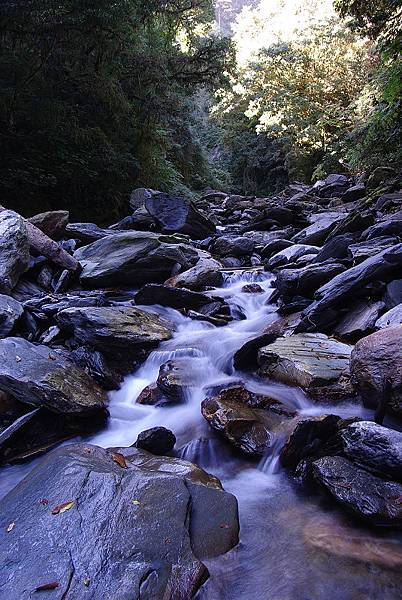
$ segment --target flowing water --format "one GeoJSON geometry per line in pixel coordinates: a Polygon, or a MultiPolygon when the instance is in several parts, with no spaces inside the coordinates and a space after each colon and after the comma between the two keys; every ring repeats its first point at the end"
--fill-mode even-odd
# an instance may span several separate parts
{"type": "MultiPolygon", "coordinates": [[[[258,463],[239,456],[210,429],[200,413],[200,405],[208,389],[241,381],[252,391],[268,395],[307,415],[332,412],[344,416],[355,415],[370,418],[357,403],[333,406],[312,404],[300,389],[262,380],[233,370],[233,354],[249,339],[262,332],[265,327],[276,318],[276,307],[270,302],[272,277],[259,271],[227,275],[223,288],[215,289],[210,293],[225,298],[235,315],[242,311],[244,318],[218,328],[208,323],[191,320],[174,310],[161,307],[142,307],[147,311],[156,312],[175,325],[175,332],[171,340],[161,344],[135,373],[126,379],[121,389],[110,394],[110,417],[108,428],[94,436],[90,441],[104,447],[132,445],[141,431],[157,426],[167,427],[176,433],[178,456],[193,462],[220,478],[226,490],[236,495],[239,505],[241,532],[239,545],[224,556],[207,562],[211,577],[197,595],[197,600],[334,600],[401,599],[402,538],[391,532],[377,533],[353,523],[335,508],[326,498],[302,489],[280,466],[279,453],[284,440],[278,437],[267,455],[258,463]],[[144,387],[156,380],[160,366],[168,360],[186,358],[186,373],[192,378],[184,404],[162,407],[136,405],[136,399],[144,387]],[[251,294],[242,292],[243,285],[259,282],[264,292],[251,294]]],[[[10,488],[33,466],[27,465],[4,468],[0,493],[10,488]]]]}

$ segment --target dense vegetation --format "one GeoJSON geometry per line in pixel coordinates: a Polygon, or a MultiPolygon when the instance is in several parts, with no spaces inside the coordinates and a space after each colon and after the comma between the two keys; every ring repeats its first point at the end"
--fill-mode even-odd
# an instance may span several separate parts
{"type": "Polygon", "coordinates": [[[100,0],[95,3],[88,0],[4,0],[0,6],[0,32],[2,49],[0,64],[1,147],[0,186],[3,203],[27,214],[60,207],[71,209],[73,219],[109,222],[119,217],[133,187],[141,185],[191,195],[209,186],[227,188],[240,193],[265,194],[280,189],[291,177],[310,181],[334,170],[359,171],[382,164],[397,165],[401,159],[401,0],[255,0],[215,0],[216,15],[224,34],[232,33],[233,44],[215,33],[213,0],[100,0]],[[238,57],[235,66],[233,46],[238,57]]]}

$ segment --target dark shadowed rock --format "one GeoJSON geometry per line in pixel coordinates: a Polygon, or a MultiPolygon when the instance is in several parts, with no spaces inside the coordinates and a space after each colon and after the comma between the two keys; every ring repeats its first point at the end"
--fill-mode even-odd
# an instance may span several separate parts
{"type": "Polygon", "coordinates": [[[254,294],[257,293],[263,293],[264,291],[262,287],[258,284],[256,283],[252,283],[254,284],[247,284],[242,287],[241,292],[244,293],[254,294]]]}
{"type": "Polygon", "coordinates": [[[168,399],[164,397],[161,391],[158,387],[156,382],[151,384],[150,384],[143,389],[136,400],[136,403],[145,405],[162,406],[170,403],[168,399]]]}
{"type": "Polygon", "coordinates": [[[336,276],[317,291],[315,295],[317,299],[304,313],[304,317],[297,331],[311,331],[330,321],[332,317],[328,318],[328,313],[333,310],[337,312],[338,307],[350,299],[363,294],[365,285],[378,280],[391,281],[402,265],[402,243],[382,251],[352,268],[336,276]]]}
{"type": "Polygon", "coordinates": [[[50,349],[46,346],[33,344],[22,338],[7,338],[0,341],[0,388],[22,402],[36,406],[44,406],[55,412],[80,414],[102,412],[106,403],[106,395],[86,373],[76,366],[74,362],[63,353],[50,349]]]}
{"type": "Polygon", "coordinates": [[[104,229],[99,227],[93,223],[71,223],[66,226],[66,231],[68,235],[79,241],[83,243],[89,244],[95,241],[100,240],[108,236],[115,235],[116,231],[109,229],[104,229]]]}
{"type": "Polygon", "coordinates": [[[59,210],[57,211],[50,211],[38,214],[28,219],[29,221],[53,240],[59,240],[64,236],[69,219],[69,211],[59,210]]]}
{"type": "Polygon", "coordinates": [[[336,336],[353,343],[362,337],[371,333],[375,330],[377,321],[379,316],[386,306],[382,301],[375,302],[366,300],[362,300],[353,305],[350,309],[337,325],[334,332],[336,336]]]}
{"type": "Polygon", "coordinates": [[[295,261],[301,257],[307,254],[316,254],[320,251],[318,247],[304,244],[295,244],[291,246],[286,248],[279,251],[270,258],[266,264],[267,270],[275,269],[286,265],[295,261]]]}
{"type": "Polygon", "coordinates": [[[81,344],[90,346],[115,360],[119,356],[128,360],[139,360],[145,356],[162,341],[170,339],[171,331],[168,324],[155,314],[146,312],[133,307],[119,306],[112,307],[94,307],[72,308],[63,310],[56,315],[56,321],[61,329],[73,334],[75,339],[81,344]]]}
{"type": "Polygon", "coordinates": [[[312,470],[315,480],[328,491],[341,506],[358,517],[374,525],[402,525],[402,505],[400,501],[402,494],[402,485],[398,483],[385,481],[361,469],[345,458],[338,456],[321,458],[313,463],[312,470]]]}
{"type": "Polygon", "coordinates": [[[329,259],[343,259],[347,257],[348,253],[348,249],[355,239],[356,236],[352,233],[347,233],[345,234],[336,236],[325,243],[324,245],[318,253],[314,258],[312,262],[315,263],[321,263],[329,259]]]}
{"type": "Polygon", "coordinates": [[[177,459],[156,457],[135,448],[107,450],[92,445],[76,445],[58,449],[49,455],[15,488],[1,501],[1,560],[0,581],[3,597],[29,600],[36,588],[57,581],[58,587],[47,593],[57,600],[80,600],[84,597],[142,600],[178,600],[192,598],[209,573],[201,561],[226,552],[238,542],[237,501],[232,495],[224,492],[218,480],[191,464],[177,459]],[[123,455],[127,468],[123,468],[112,456],[117,453],[123,455]],[[71,502],[69,510],[55,514],[55,507],[71,502]],[[10,522],[16,522],[11,538],[6,530],[10,522]],[[12,563],[14,576],[9,578],[12,563]]]}
{"type": "Polygon", "coordinates": [[[139,434],[135,443],[135,447],[146,451],[156,455],[165,455],[172,451],[176,442],[176,437],[172,432],[164,427],[155,427],[142,432],[139,434]]]}
{"type": "Polygon", "coordinates": [[[194,239],[203,239],[215,232],[215,226],[210,220],[200,213],[193,203],[187,199],[177,197],[173,197],[166,194],[155,194],[145,198],[145,206],[150,215],[153,217],[160,227],[163,233],[183,233],[188,235],[194,239]]]}
{"type": "Polygon", "coordinates": [[[212,253],[222,257],[231,256],[236,257],[247,256],[253,253],[255,245],[254,241],[246,237],[237,237],[223,236],[216,239],[213,245],[212,253]]]}
{"type": "Polygon", "coordinates": [[[351,355],[351,361],[350,365],[352,380],[366,405],[374,407],[383,402],[390,411],[402,416],[402,352],[401,347],[402,325],[383,329],[359,340],[355,346],[351,355]]]}
{"type": "Polygon", "coordinates": [[[275,239],[267,244],[267,245],[263,247],[260,253],[262,257],[266,258],[270,258],[275,254],[293,245],[293,243],[288,240],[282,239],[275,239]]]}
{"type": "Polygon", "coordinates": [[[22,315],[24,311],[22,305],[18,301],[11,297],[6,295],[0,294],[0,338],[7,337],[12,331],[15,325],[22,315]]]}
{"type": "Polygon", "coordinates": [[[295,235],[292,239],[293,243],[300,244],[319,245],[323,244],[328,235],[333,229],[337,222],[345,218],[345,213],[322,213],[318,219],[306,228],[295,235]]]}
{"type": "Polygon", "coordinates": [[[399,239],[396,237],[383,236],[371,240],[358,242],[349,246],[348,253],[354,264],[362,263],[362,261],[374,256],[383,250],[389,248],[398,243],[399,239]]]}
{"type": "Polygon", "coordinates": [[[274,442],[276,434],[283,435],[288,429],[296,414],[288,409],[280,402],[269,397],[252,393],[242,387],[233,387],[221,391],[218,395],[204,400],[201,405],[202,414],[212,428],[219,432],[233,445],[246,454],[258,457],[264,455],[274,442]]]}
{"type": "Polygon", "coordinates": [[[386,290],[384,298],[385,303],[387,308],[390,309],[402,303],[402,279],[395,279],[386,285],[386,290]]]}
{"type": "Polygon", "coordinates": [[[353,394],[349,379],[349,361],[352,347],[322,334],[299,334],[286,337],[279,338],[274,342],[260,349],[258,356],[258,362],[260,366],[259,375],[291,385],[299,386],[315,399],[326,400],[340,400],[351,397],[353,394]]]}
{"type": "Polygon", "coordinates": [[[26,226],[22,217],[16,213],[10,210],[5,210],[0,212],[0,293],[9,294],[18,282],[20,275],[29,269],[29,244],[26,226]]]}
{"type": "Polygon", "coordinates": [[[342,200],[345,202],[353,202],[360,199],[364,197],[366,193],[365,185],[363,183],[359,183],[347,189],[342,195],[342,200]]]}
{"type": "Polygon", "coordinates": [[[363,239],[370,240],[381,237],[386,236],[402,236],[402,219],[392,218],[387,219],[387,220],[377,223],[366,230],[362,235],[363,239]]]}
{"type": "MultiPolygon", "coordinates": [[[[78,366],[90,375],[100,386],[106,390],[111,390],[118,389],[123,379],[121,372],[113,369],[110,365],[105,357],[102,353],[91,348],[82,346],[71,351],[71,357],[78,366]]],[[[44,339],[42,343],[48,343],[44,339]]]]}
{"type": "Polygon", "coordinates": [[[312,298],[317,289],[325,283],[329,281],[339,274],[345,271],[345,267],[338,263],[327,263],[323,264],[318,264],[308,265],[304,267],[295,269],[283,269],[278,273],[274,284],[281,296],[287,299],[291,299],[295,295],[312,298]]]}
{"type": "MultiPolygon", "coordinates": [[[[132,287],[137,284],[153,282],[162,282],[171,275],[173,267],[178,263],[184,268],[192,267],[188,257],[184,252],[184,248],[179,244],[180,240],[167,236],[160,236],[147,232],[132,232],[116,233],[110,230],[112,234],[76,251],[74,256],[81,262],[83,269],[81,276],[82,283],[89,287],[128,285],[132,287]]],[[[191,249],[195,261],[197,253],[191,249]]]]}
{"type": "Polygon", "coordinates": [[[340,436],[343,454],[350,460],[367,470],[368,470],[381,477],[385,477],[402,482],[402,433],[382,426],[370,421],[361,421],[349,425],[340,431],[340,436]]]}
{"type": "Polygon", "coordinates": [[[139,290],[135,296],[136,303],[142,305],[156,305],[168,306],[177,309],[185,309],[198,310],[202,307],[211,304],[212,299],[204,294],[179,288],[157,284],[147,284],[139,290]]]}

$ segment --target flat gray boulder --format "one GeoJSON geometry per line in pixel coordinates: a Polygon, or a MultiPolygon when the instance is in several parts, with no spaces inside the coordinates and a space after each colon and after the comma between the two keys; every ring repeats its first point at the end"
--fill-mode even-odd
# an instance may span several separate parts
{"type": "Polygon", "coordinates": [[[181,233],[189,235],[193,239],[203,239],[215,233],[216,227],[211,221],[198,210],[193,202],[187,199],[160,193],[146,196],[144,203],[148,212],[155,220],[163,233],[181,233]]]}
{"type": "Polygon", "coordinates": [[[99,412],[103,412],[107,400],[106,395],[97,384],[64,353],[53,350],[46,346],[29,342],[22,338],[11,337],[0,340],[0,389],[8,393],[21,402],[35,406],[43,406],[54,412],[83,414],[99,412]]]}
{"type": "Polygon", "coordinates": [[[314,399],[329,400],[340,400],[351,397],[353,393],[349,379],[349,365],[352,346],[340,342],[323,334],[298,334],[287,337],[281,337],[272,343],[261,348],[258,354],[259,374],[264,377],[302,388],[314,399]]]}
{"type": "Polygon", "coordinates": [[[40,595],[60,600],[81,600],[86,597],[95,600],[179,600],[192,598],[208,576],[207,568],[201,561],[227,552],[237,543],[239,530],[236,498],[222,489],[219,481],[194,465],[179,459],[157,457],[135,448],[105,450],[96,446],[80,444],[61,448],[51,453],[18,485],[1,501],[0,562],[0,599],[28,600],[40,595]],[[51,585],[50,591],[39,594],[42,587],[51,585]]]}
{"type": "Polygon", "coordinates": [[[18,282],[20,275],[28,269],[29,265],[29,245],[27,229],[23,218],[12,210],[4,210],[0,212],[0,293],[9,294],[18,282]]]}
{"type": "MultiPolygon", "coordinates": [[[[133,287],[139,284],[154,282],[164,282],[172,273],[173,267],[178,264],[185,269],[190,268],[192,265],[189,259],[189,250],[184,248],[179,244],[177,239],[167,236],[161,236],[147,232],[140,232],[128,231],[121,233],[115,233],[81,248],[75,252],[75,257],[82,264],[81,282],[86,286],[91,287],[124,285],[133,287]]],[[[197,254],[193,251],[194,261],[197,254]]]]}
{"type": "Polygon", "coordinates": [[[165,283],[166,285],[174,287],[182,287],[190,290],[197,291],[201,290],[207,286],[220,286],[223,282],[223,275],[220,269],[222,269],[222,264],[213,258],[205,252],[200,252],[200,257],[196,265],[169,279],[165,283]]]}

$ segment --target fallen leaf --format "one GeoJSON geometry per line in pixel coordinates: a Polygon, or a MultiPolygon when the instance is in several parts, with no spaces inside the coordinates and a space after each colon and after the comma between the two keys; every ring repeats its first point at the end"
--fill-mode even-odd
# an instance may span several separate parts
{"type": "Polygon", "coordinates": [[[53,515],[57,515],[65,512],[73,507],[75,503],[74,501],[69,501],[58,505],[51,510],[53,511],[51,511],[53,515]]]}
{"type": "Polygon", "coordinates": [[[230,525],[228,524],[222,524],[221,523],[220,528],[225,529],[229,529],[230,527],[230,525]]]}
{"type": "Polygon", "coordinates": [[[51,360],[56,360],[57,358],[55,355],[49,354],[48,358],[51,360]]]}
{"type": "Polygon", "coordinates": [[[165,538],[165,543],[167,544],[171,544],[172,542],[171,538],[165,538]]]}
{"type": "Polygon", "coordinates": [[[89,586],[91,582],[91,580],[87,577],[85,578],[84,578],[83,582],[86,587],[90,587],[89,586]]]}
{"type": "Polygon", "coordinates": [[[53,590],[57,589],[59,586],[60,585],[59,582],[52,582],[50,583],[44,584],[40,586],[35,589],[35,592],[39,592],[53,590]]]}
{"type": "Polygon", "coordinates": [[[6,530],[7,532],[11,532],[14,528],[15,526],[15,522],[13,522],[9,524],[6,530]]]}
{"type": "Polygon", "coordinates": [[[40,503],[41,504],[45,506],[47,506],[49,504],[49,500],[45,498],[44,498],[39,501],[40,503]]]}
{"type": "Polygon", "coordinates": [[[335,482],[335,485],[342,488],[347,489],[352,489],[352,485],[350,484],[345,483],[341,482],[335,482]]]}
{"type": "Polygon", "coordinates": [[[140,503],[140,501],[136,500],[132,500],[132,504],[135,505],[139,505],[140,503]]]}
{"type": "Polygon", "coordinates": [[[122,454],[118,453],[113,453],[112,456],[113,461],[118,464],[121,468],[127,469],[128,468],[124,457],[122,454]]]}

